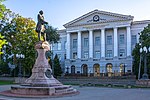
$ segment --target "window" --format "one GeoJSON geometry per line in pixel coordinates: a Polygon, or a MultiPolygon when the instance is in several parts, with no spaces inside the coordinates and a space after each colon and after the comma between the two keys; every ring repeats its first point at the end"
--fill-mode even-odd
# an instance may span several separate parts
{"type": "Polygon", "coordinates": [[[124,57],[125,55],[125,49],[120,49],[119,54],[120,57],[124,57]]]}
{"type": "Polygon", "coordinates": [[[88,51],[85,51],[84,54],[84,58],[88,58],[88,51]]]}
{"type": "Polygon", "coordinates": [[[61,50],[61,42],[58,42],[58,50],[61,50]]]}
{"type": "Polygon", "coordinates": [[[119,38],[120,44],[124,44],[124,34],[123,34],[119,36],[119,38]]]}
{"type": "Polygon", "coordinates": [[[107,66],[107,72],[110,73],[111,72],[112,74],[112,64],[107,64],[106,68],[107,66]]]}
{"type": "Polygon", "coordinates": [[[95,37],[95,46],[100,46],[100,37],[95,37]]]}
{"type": "Polygon", "coordinates": [[[124,64],[120,64],[120,73],[123,73],[124,71],[124,64]]]}
{"type": "Polygon", "coordinates": [[[95,51],[95,58],[100,58],[100,51],[95,51]]]}
{"type": "Polygon", "coordinates": [[[64,59],[66,59],[66,54],[64,54],[64,59]]]}
{"type": "Polygon", "coordinates": [[[77,57],[77,52],[74,52],[73,55],[73,59],[76,59],[77,57]]]}
{"type": "Polygon", "coordinates": [[[73,48],[77,48],[77,39],[73,39],[73,48]]]}
{"type": "Polygon", "coordinates": [[[135,45],[137,42],[136,35],[133,35],[131,36],[132,40],[131,38],[132,44],[133,45],[135,45]]]}
{"type": "Polygon", "coordinates": [[[84,47],[88,47],[88,38],[84,38],[84,47]]]}
{"type": "Polygon", "coordinates": [[[110,45],[112,44],[112,36],[107,36],[107,44],[110,45]]]}
{"type": "Polygon", "coordinates": [[[64,44],[64,48],[66,51],[67,47],[67,42],[65,40],[64,44]]]}
{"type": "Polygon", "coordinates": [[[106,57],[112,57],[112,50],[107,50],[107,54],[106,57]]]}

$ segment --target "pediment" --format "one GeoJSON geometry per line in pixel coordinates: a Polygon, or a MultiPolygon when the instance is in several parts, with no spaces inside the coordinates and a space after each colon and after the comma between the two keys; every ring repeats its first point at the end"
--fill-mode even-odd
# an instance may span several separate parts
{"type": "Polygon", "coordinates": [[[64,27],[67,27],[65,28],[79,25],[85,25],[89,24],[102,23],[111,22],[125,20],[133,20],[133,16],[129,15],[125,15],[114,13],[103,11],[96,10],[92,11],[76,19],[65,24],[64,27]]]}

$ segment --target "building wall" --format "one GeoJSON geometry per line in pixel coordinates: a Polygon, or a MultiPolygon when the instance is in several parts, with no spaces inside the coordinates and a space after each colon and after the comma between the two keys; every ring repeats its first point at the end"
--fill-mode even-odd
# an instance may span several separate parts
{"type": "MultiPolygon", "coordinates": [[[[124,23],[128,26],[129,25],[130,25],[131,37],[131,50],[133,50],[135,46],[136,43],[138,43],[139,36],[138,32],[139,34],[150,22],[148,21],[140,21],[136,22],[130,21],[124,22],[126,21],[122,21],[118,22],[110,22],[105,24],[105,58],[101,57],[102,53],[101,52],[101,42],[102,36],[101,38],[102,30],[98,28],[91,24],[83,26],[78,26],[66,28],[65,30],[59,30],[58,33],[60,34],[61,40],[60,38],[61,46],[61,50],[58,50],[58,44],[55,44],[54,49],[54,54],[60,54],[61,56],[61,66],[65,74],[67,72],[71,73],[73,69],[72,69],[75,65],[75,73],[85,73],[85,67],[83,66],[87,66],[87,70],[86,68],[87,73],[92,73],[95,75],[96,71],[98,71],[100,72],[96,74],[108,73],[107,64],[108,66],[110,65],[112,66],[111,73],[112,74],[114,75],[119,73],[122,72],[121,65],[124,64],[125,68],[123,68],[124,72],[132,72],[132,56],[127,56],[127,27],[121,24],[124,23]],[[89,38],[90,31],[89,33],[89,28],[94,28],[93,31],[93,39],[92,37],[93,45],[93,57],[91,58],[89,58],[89,53],[91,52],[89,52],[91,48],[89,48],[89,43],[88,44],[85,48],[84,44],[85,38],[87,38],[89,42],[90,36],[89,38]],[[76,57],[76,58],[73,57],[73,53],[78,53],[78,44],[74,49],[73,46],[73,42],[76,38],[78,43],[78,30],[82,31],[81,32],[81,58],[76,57]],[[65,59],[65,55],[68,53],[65,48],[65,43],[66,43],[68,31],[70,32],[70,59],[65,59]],[[117,34],[118,44],[117,42],[118,50],[117,57],[114,57],[114,40],[115,42],[114,33],[114,27],[117,27],[117,34]],[[110,44],[107,43],[107,37],[110,36],[112,37],[112,43],[110,44]],[[100,37],[99,45],[95,45],[95,41],[96,37],[100,37]],[[112,55],[109,57],[107,57],[107,50],[112,50],[112,55]],[[123,43],[120,43],[120,37],[122,34],[124,39],[123,43]],[[96,51],[100,51],[99,58],[97,58],[96,51]],[[122,49],[123,51],[124,49],[124,54],[122,57],[120,53],[122,49]],[[87,52],[88,54],[88,58],[85,58],[85,52],[87,52]],[[94,67],[98,65],[99,69],[96,69],[96,67],[94,67]]],[[[87,17],[80,22],[75,23],[75,25],[84,23],[84,22],[89,19],[87,17]]],[[[103,27],[104,24],[102,23],[103,24],[99,23],[101,24],[97,27],[103,27]]]]}

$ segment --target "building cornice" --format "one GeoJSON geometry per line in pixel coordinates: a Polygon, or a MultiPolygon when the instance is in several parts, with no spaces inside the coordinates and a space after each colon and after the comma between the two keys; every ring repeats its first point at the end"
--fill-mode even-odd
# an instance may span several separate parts
{"type": "MultiPolygon", "coordinates": [[[[102,11],[96,9],[96,10],[90,12],[82,16],[67,23],[62,26],[66,27],[70,27],[72,24],[81,20],[84,18],[85,18],[95,13],[99,13],[100,14],[112,16],[122,18],[124,18],[119,20],[133,20],[134,17],[130,15],[124,15],[110,12],[102,11]]],[[[105,22],[107,22],[111,21],[109,22],[114,21],[116,20],[108,20],[105,22]]],[[[102,20],[101,23],[103,23],[106,21],[103,22],[102,20]]],[[[91,24],[91,23],[90,22],[90,24],[91,24]]]]}
{"type": "Polygon", "coordinates": [[[86,23],[82,24],[70,25],[66,28],[73,27],[75,27],[88,25],[92,25],[101,24],[113,22],[126,21],[130,21],[127,19],[118,19],[120,20],[116,19],[117,20],[110,20],[98,22],[86,23]]]}
{"type": "Polygon", "coordinates": [[[141,21],[134,21],[133,20],[132,25],[143,24],[150,24],[150,20],[143,20],[141,21]]]}

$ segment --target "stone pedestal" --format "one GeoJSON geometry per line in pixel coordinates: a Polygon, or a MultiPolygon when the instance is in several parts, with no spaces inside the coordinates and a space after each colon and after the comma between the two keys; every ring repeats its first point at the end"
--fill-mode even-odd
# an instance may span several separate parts
{"type": "Polygon", "coordinates": [[[45,55],[46,51],[48,51],[50,50],[50,46],[48,42],[44,41],[45,42],[40,41],[35,45],[35,49],[36,49],[38,53],[38,57],[37,57],[36,61],[32,70],[32,74],[31,77],[26,80],[24,84],[17,86],[13,86],[12,85],[11,90],[5,91],[1,93],[0,94],[6,95],[9,96],[28,97],[43,97],[48,96],[53,97],[68,95],[72,95],[80,93],[75,89],[68,85],[64,85],[58,81],[58,80],[53,77],[51,68],[45,55]]]}
{"type": "Polygon", "coordinates": [[[32,74],[30,78],[28,78],[25,82],[25,84],[30,84],[32,86],[38,86],[42,87],[47,86],[58,86],[63,85],[60,82],[53,77],[51,68],[45,55],[46,51],[49,51],[50,50],[50,46],[48,42],[44,41],[46,42],[40,42],[42,41],[38,42],[35,46],[36,49],[38,53],[38,57],[37,57],[36,61],[32,70],[32,74]]]}

